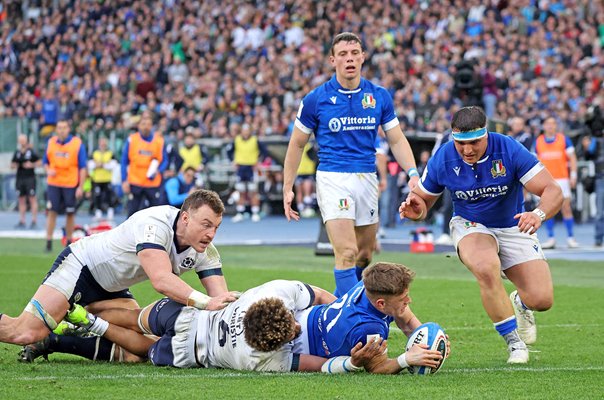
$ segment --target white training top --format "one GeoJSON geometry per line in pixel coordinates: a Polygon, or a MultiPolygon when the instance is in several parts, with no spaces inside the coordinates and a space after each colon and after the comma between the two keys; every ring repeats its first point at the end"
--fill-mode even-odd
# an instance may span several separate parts
{"type": "Polygon", "coordinates": [[[164,250],[168,253],[173,273],[179,275],[188,270],[195,270],[201,278],[214,275],[222,275],[222,266],[220,256],[214,245],[210,244],[204,253],[199,253],[190,247],[178,254],[175,239],[176,222],[180,210],[171,206],[156,206],[139,211],[115,228],[110,230],[82,238],[71,245],[72,251],[78,260],[89,269],[96,281],[106,290],[112,292],[123,290],[134,284],[149,279],[141,265],[136,253],[144,249],[151,248],[164,250]]]}

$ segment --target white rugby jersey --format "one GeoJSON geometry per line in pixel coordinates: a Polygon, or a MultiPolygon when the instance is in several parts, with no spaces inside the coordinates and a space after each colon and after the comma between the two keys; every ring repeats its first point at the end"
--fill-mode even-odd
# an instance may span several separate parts
{"type": "Polygon", "coordinates": [[[205,252],[199,253],[190,247],[178,254],[175,242],[175,235],[176,223],[180,210],[174,207],[165,205],[147,208],[136,213],[114,229],[82,238],[71,245],[72,252],[82,264],[87,266],[95,279],[105,290],[112,292],[125,289],[148,278],[141,265],[136,253],[146,248],[163,249],[168,253],[174,275],[180,275],[187,270],[195,270],[201,278],[214,275],[222,275],[220,255],[212,243],[207,248],[205,252]]]}
{"type": "Polygon", "coordinates": [[[246,343],[243,330],[243,319],[248,308],[254,303],[264,298],[276,297],[282,299],[286,307],[294,313],[312,306],[314,302],[314,292],[310,286],[298,281],[275,280],[248,290],[236,301],[219,311],[200,311],[197,328],[195,351],[190,357],[196,357],[197,364],[206,367],[227,368],[239,370],[274,371],[297,371],[299,362],[299,355],[292,352],[293,343],[291,342],[274,352],[261,352],[253,349],[246,343]]]}

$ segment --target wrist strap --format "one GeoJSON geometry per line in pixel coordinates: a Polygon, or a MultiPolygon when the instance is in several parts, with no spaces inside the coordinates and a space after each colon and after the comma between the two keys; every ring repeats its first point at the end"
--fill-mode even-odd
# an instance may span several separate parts
{"type": "Polygon", "coordinates": [[[194,290],[193,290],[189,297],[187,301],[187,306],[192,306],[194,307],[202,310],[206,308],[208,304],[211,299],[212,298],[198,291],[194,290]]]}
{"type": "Polygon", "coordinates": [[[406,353],[403,353],[397,357],[397,361],[399,365],[402,369],[408,368],[409,366],[409,365],[406,359],[406,353]]]}
{"type": "Polygon", "coordinates": [[[407,174],[409,178],[413,177],[414,176],[419,176],[419,172],[418,172],[417,168],[413,167],[408,170],[407,169],[407,174]]]}

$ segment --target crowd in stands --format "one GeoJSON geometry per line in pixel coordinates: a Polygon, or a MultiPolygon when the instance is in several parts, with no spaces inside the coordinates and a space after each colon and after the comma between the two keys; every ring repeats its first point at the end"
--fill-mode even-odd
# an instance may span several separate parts
{"type": "Polygon", "coordinates": [[[43,129],[64,117],[74,120],[76,132],[119,130],[125,132],[136,126],[136,116],[146,108],[156,111],[155,127],[167,137],[181,139],[187,129],[196,137],[233,138],[245,123],[259,136],[288,134],[302,96],[333,74],[327,59],[332,35],[346,30],[360,34],[368,51],[363,74],[390,90],[405,131],[445,131],[457,105],[483,104],[489,117],[505,121],[519,115],[536,134],[544,117],[555,114],[563,130],[582,130],[591,105],[602,103],[604,74],[604,3],[597,0],[523,0],[461,1],[379,0],[314,2],[210,0],[204,1],[138,1],[30,0],[4,3],[0,15],[0,116],[21,116],[39,120],[43,136],[51,132],[43,129]]]}

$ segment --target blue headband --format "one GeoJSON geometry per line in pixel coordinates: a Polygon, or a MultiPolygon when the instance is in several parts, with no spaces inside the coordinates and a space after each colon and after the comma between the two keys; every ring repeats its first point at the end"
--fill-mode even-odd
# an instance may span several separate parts
{"type": "Polygon", "coordinates": [[[452,136],[454,140],[463,141],[470,141],[478,139],[483,137],[486,136],[487,132],[486,126],[475,130],[462,132],[452,132],[452,136]]]}

